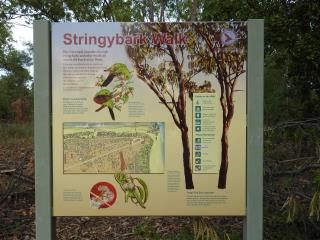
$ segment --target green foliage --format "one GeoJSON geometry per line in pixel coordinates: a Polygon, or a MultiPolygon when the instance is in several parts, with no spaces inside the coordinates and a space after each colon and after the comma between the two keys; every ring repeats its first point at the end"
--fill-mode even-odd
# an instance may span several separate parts
{"type": "Polygon", "coordinates": [[[137,177],[133,177],[130,175],[126,173],[122,172],[118,172],[114,174],[115,179],[118,183],[125,194],[125,202],[127,203],[130,198],[131,202],[143,208],[146,208],[145,203],[147,202],[149,193],[147,185],[143,179],[137,177]]]}
{"type": "Polygon", "coordinates": [[[273,209],[266,208],[264,214],[265,221],[269,224],[264,224],[264,239],[269,240],[279,239],[284,240],[300,240],[319,239],[319,233],[310,231],[301,231],[301,225],[310,230],[312,229],[312,225],[307,222],[309,221],[301,221],[297,222],[297,221],[287,224],[286,221],[287,216],[283,215],[279,216],[277,212],[273,209]]]}
{"type": "Polygon", "coordinates": [[[48,0],[36,1],[28,1],[14,0],[10,2],[8,0],[3,6],[4,9],[10,9],[10,11],[4,11],[8,18],[14,18],[18,15],[22,14],[28,17],[30,22],[34,19],[48,19],[52,21],[69,21],[73,20],[80,21],[100,21],[104,22],[111,21],[127,22],[134,21],[153,21],[161,18],[163,11],[160,10],[162,6],[166,6],[167,5],[166,1],[149,1],[127,0],[115,0],[111,1],[97,0],[93,0],[89,1],[81,0],[74,1],[70,0],[62,0],[52,1],[48,0]]]}
{"type": "MultiPolygon", "coordinates": [[[[88,1],[80,0],[34,1],[12,0],[0,1],[0,118],[8,119],[13,116],[9,104],[20,96],[27,96],[32,98],[32,92],[28,89],[31,79],[26,70],[27,66],[31,63],[28,53],[24,53],[14,50],[12,46],[11,27],[7,20],[16,18],[22,15],[27,16],[29,23],[34,19],[46,19],[54,21],[149,21],[181,21],[190,20],[196,3],[196,15],[198,19],[206,21],[217,20],[246,20],[250,18],[265,18],[265,97],[265,184],[266,192],[271,191],[271,195],[265,194],[265,239],[320,239],[319,235],[307,217],[308,214],[314,219],[318,218],[318,210],[317,205],[319,178],[319,171],[309,171],[304,175],[292,175],[281,177],[274,177],[272,173],[296,169],[319,160],[320,77],[319,61],[320,57],[320,10],[319,1],[313,0],[280,1],[276,0],[267,1],[249,0],[208,0],[204,1],[178,0],[159,1],[115,0],[111,1],[95,0],[88,1]],[[299,199],[299,215],[293,210],[298,198],[291,198],[288,188],[298,192],[298,187],[303,188],[304,194],[308,195],[311,199],[299,199]],[[306,157],[310,160],[293,161],[288,167],[281,161],[306,157]],[[286,214],[282,214],[280,210],[283,203],[286,214]],[[286,225],[287,219],[296,221],[286,225]],[[300,180],[307,182],[304,186],[300,180]]],[[[173,66],[161,64],[156,67],[146,69],[148,73],[153,73],[160,88],[164,83],[161,78],[173,79],[172,84],[176,84],[177,80],[172,75],[173,66]],[[162,71],[164,66],[167,72],[162,71]]],[[[1,126],[1,132],[17,140],[19,134],[13,134],[21,127],[1,126]]],[[[152,227],[144,229],[140,229],[145,239],[162,238],[152,227]]],[[[148,53],[151,59],[156,56],[152,48],[148,53]]],[[[209,67],[214,63],[208,61],[207,71],[214,71],[209,67]]],[[[137,57],[143,58],[146,53],[140,52],[137,57]]],[[[193,61],[195,69],[199,62],[193,61]]],[[[200,57],[207,54],[199,52],[200,57]]],[[[124,96],[121,101],[128,101],[124,96]]],[[[175,239],[192,239],[180,237],[175,239]]]]}
{"type": "MultiPolygon", "coordinates": [[[[11,103],[21,97],[28,98],[30,103],[32,98],[32,92],[30,89],[32,77],[30,75],[27,68],[31,66],[32,62],[29,52],[25,51],[19,51],[15,49],[12,45],[13,41],[11,34],[11,29],[12,25],[5,20],[5,18],[1,17],[0,20],[0,120],[8,120],[12,119],[13,115],[10,105],[11,103]]],[[[3,16],[5,8],[4,3],[1,3],[0,6],[4,7],[0,11],[0,17],[3,16]]],[[[31,114],[31,107],[27,111],[31,114]]]]}
{"type": "Polygon", "coordinates": [[[265,61],[264,92],[265,96],[264,100],[265,105],[264,110],[265,119],[264,119],[266,127],[273,126],[278,123],[284,121],[288,118],[290,114],[290,110],[293,104],[289,99],[289,92],[287,86],[287,82],[285,76],[285,67],[281,65],[279,66],[274,60],[277,54],[274,54],[266,56],[265,61]]]}
{"type": "Polygon", "coordinates": [[[220,240],[220,238],[218,234],[213,228],[213,227],[208,224],[203,218],[199,217],[200,218],[196,218],[193,223],[193,229],[194,239],[197,240],[220,240]]]}
{"type": "Polygon", "coordinates": [[[308,171],[290,175],[273,176],[274,172],[288,172],[296,170],[313,163],[319,159],[319,138],[320,110],[319,106],[320,88],[319,61],[320,49],[319,45],[320,13],[319,1],[309,0],[285,1],[263,1],[207,0],[204,5],[202,16],[202,20],[245,20],[251,18],[265,18],[265,104],[264,108],[265,118],[265,134],[264,138],[265,156],[265,225],[265,239],[318,239],[317,228],[307,219],[308,213],[316,219],[318,210],[316,200],[318,195],[314,188],[319,183],[309,184],[314,180],[319,178],[319,172],[308,171]],[[306,197],[292,196],[296,192],[303,192],[306,197]],[[283,203],[283,216],[280,210],[283,203]],[[304,228],[300,227],[303,221],[304,228]],[[297,209],[299,199],[299,212],[297,209]],[[285,199],[286,194],[289,198],[285,199]],[[268,192],[272,192],[269,196],[268,192]],[[310,196],[310,200],[306,198],[310,196]],[[294,221],[293,223],[285,224],[294,221]]]}
{"type": "Polygon", "coordinates": [[[295,195],[293,194],[291,194],[287,199],[281,209],[281,210],[285,210],[285,211],[287,214],[287,223],[292,223],[297,216],[298,212],[298,201],[295,195]]]}
{"type": "MultiPolygon", "coordinates": [[[[265,35],[266,67],[265,71],[266,81],[268,85],[268,78],[274,76],[272,82],[281,88],[276,91],[278,95],[286,95],[288,102],[292,104],[288,106],[291,110],[289,118],[307,118],[320,114],[318,106],[320,90],[319,64],[320,50],[319,33],[320,25],[319,16],[320,18],[319,2],[311,0],[285,1],[244,1],[228,0],[224,1],[214,0],[205,1],[202,17],[203,20],[246,20],[250,18],[265,18],[265,35]],[[282,93],[278,92],[283,89],[282,93]],[[282,76],[278,75],[282,72],[282,76]]],[[[274,99],[273,104],[284,105],[283,99],[274,99]]],[[[283,115],[283,111],[276,111],[271,113],[277,118],[279,114],[283,115]]],[[[275,94],[269,91],[265,93],[275,94]]],[[[272,96],[266,94],[267,98],[272,96]]],[[[266,107],[268,107],[269,102],[267,102],[266,107]]]]}
{"type": "Polygon", "coordinates": [[[309,217],[314,217],[318,222],[320,219],[320,187],[318,187],[318,188],[312,197],[311,202],[310,200],[309,213],[309,217]]]}
{"type": "Polygon", "coordinates": [[[8,45],[8,42],[12,41],[11,33],[10,28],[11,26],[8,24],[2,19],[0,21],[0,44],[1,48],[0,55],[0,63],[3,63],[5,59],[5,53],[7,52],[10,45],[8,45]]]}
{"type": "Polygon", "coordinates": [[[144,239],[153,240],[198,240],[196,239],[203,240],[238,240],[242,239],[241,234],[237,233],[227,233],[219,229],[215,230],[210,224],[201,217],[198,217],[193,219],[193,227],[192,231],[188,226],[180,228],[177,233],[169,234],[163,235],[165,234],[160,234],[154,226],[150,219],[146,218],[135,228],[135,233],[144,239]]]}
{"type": "Polygon", "coordinates": [[[0,144],[4,144],[7,146],[15,145],[21,141],[26,141],[24,142],[32,143],[33,141],[33,124],[29,123],[25,124],[9,123],[0,123],[0,129],[1,135],[0,144]]]}
{"type": "Polygon", "coordinates": [[[209,1],[204,1],[203,12],[201,16],[202,20],[226,21],[235,20],[240,21],[238,20],[246,21],[251,14],[252,17],[253,10],[250,6],[249,4],[254,5],[256,1],[236,0],[226,0],[222,1],[218,0],[207,0],[209,1]]]}
{"type": "Polygon", "coordinates": [[[181,228],[177,234],[173,236],[168,237],[167,239],[170,240],[194,240],[194,237],[192,233],[185,227],[184,227],[182,228],[181,228]]]}
{"type": "Polygon", "coordinates": [[[163,239],[161,235],[162,234],[157,233],[156,229],[152,226],[151,222],[147,219],[144,221],[135,228],[135,233],[140,236],[144,239],[153,240],[161,240],[163,239]]]}

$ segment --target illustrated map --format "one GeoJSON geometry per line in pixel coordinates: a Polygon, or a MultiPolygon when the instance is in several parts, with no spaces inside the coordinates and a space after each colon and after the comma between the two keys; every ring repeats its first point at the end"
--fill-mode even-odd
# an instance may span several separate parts
{"type": "Polygon", "coordinates": [[[164,165],[164,123],[152,122],[100,123],[64,123],[63,148],[63,158],[64,174],[73,173],[114,173],[120,171],[124,171],[128,173],[162,173],[164,165]]]}

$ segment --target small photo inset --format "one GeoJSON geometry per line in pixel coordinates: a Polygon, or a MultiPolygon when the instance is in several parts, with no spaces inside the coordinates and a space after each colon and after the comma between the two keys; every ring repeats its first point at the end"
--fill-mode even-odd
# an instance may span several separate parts
{"type": "Polygon", "coordinates": [[[201,119],[195,119],[195,125],[201,125],[201,119]]]}
{"type": "Polygon", "coordinates": [[[195,152],[195,156],[197,157],[201,157],[201,152],[195,152]]]}
{"type": "Polygon", "coordinates": [[[201,106],[196,106],[195,109],[196,112],[201,112],[201,106]]]}
{"type": "Polygon", "coordinates": [[[201,143],[201,138],[195,138],[195,143],[201,143]]]}
{"type": "Polygon", "coordinates": [[[196,164],[201,164],[201,158],[196,158],[195,161],[196,164]]]}
{"type": "Polygon", "coordinates": [[[201,165],[195,165],[195,171],[201,171],[201,165]]]}
{"type": "Polygon", "coordinates": [[[201,130],[201,126],[195,126],[195,130],[196,132],[200,132],[201,130]]]}
{"type": "Polygon", "coordinates": [[[195,113],[195,118],[201,118],[201,113],[195,113]]]}
{"type": "Polygon", "coordinates": [[[201,150],[201,145],[195,145],[195,150],[201,150]]]}

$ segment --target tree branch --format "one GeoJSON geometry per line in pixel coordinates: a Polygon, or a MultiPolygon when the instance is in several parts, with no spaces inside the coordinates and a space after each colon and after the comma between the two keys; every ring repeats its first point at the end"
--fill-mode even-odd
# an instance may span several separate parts
{"type": "Polygon", "coordinates": [[[286,171],[276,172],[271,175],[274,176],[278,176],[291,175],[295,175],[300,174],[306,171],[313,169],[318,169],[320,168],[320,164],[318,163],[312,163],[310,164],[305,166],[300,168],[300,169],[290,171],[286,171]]]}
{"type": "Polygon", "coordinates": [[[154,85],[152,81],[149,80],[150,76],[147,76],[147,75],[144,68],[139,65],[139,64],[135,62],[135,67],[138,71],[138,76],[142,81],[146,83],[151,90],[156,94],[159,99],[165,106],[169,111],[170,112],[175,123],[178,128],[181,128],[181,126],[177,117],[174,111],[173,107],[170,107],[167,102],[165,98],[162,95],[157,89],[154,85]]]}
{"type": "Polygon", "coordinates": [[[319,122],[320,125],[320,118],[310,118],[312,119],[300,120],[294,120],[280,123],[274,126],[270,127],[266,127],[265,132],[270,131],[272,131],[278,128],[282,128],[293,127],[299,126],[307,124],[314,122],[319,122]]]}

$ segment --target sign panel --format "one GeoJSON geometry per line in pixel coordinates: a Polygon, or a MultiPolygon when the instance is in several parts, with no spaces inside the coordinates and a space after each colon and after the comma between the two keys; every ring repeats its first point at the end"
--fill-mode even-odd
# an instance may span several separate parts
{"type": "Polygon", "coordinates": [[[245,215],[246,175],[246,60],[247,30],[246,22],[212,22],[202,23],[52,23],[52,82],[53,140],[53,211],[55,216],[154,215],[245,215]]]}

